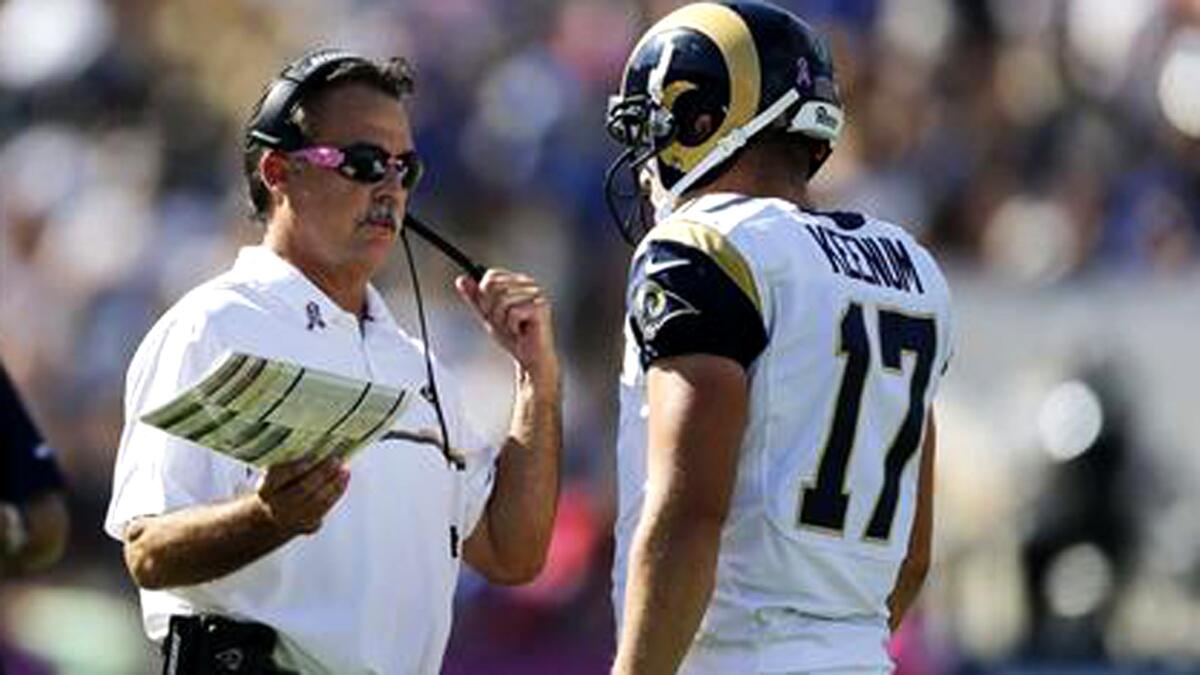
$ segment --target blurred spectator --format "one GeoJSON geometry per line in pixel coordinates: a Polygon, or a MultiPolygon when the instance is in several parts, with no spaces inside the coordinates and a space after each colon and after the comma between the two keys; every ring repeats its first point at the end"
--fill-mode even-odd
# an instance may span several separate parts
{"type": "Polygon", "coordinates": [[[1035,506],[1023,552],[1027,599],[1031,614],[1023,650],[1028,658],[1091,662],[1108,656],[1104,638],[1114,605],[1128,584],[1138,552],[1138,519],[1146,511],[1147,503],[1161,493],[1147,467],[1136,460],[1123,382],[1111,365],[1106,368],[1094,367],[1052,389],[1042,406],[1038,424],[1043,448],[1055,462],[1035,506]]]}
{"type": "Polygon", "coordinates": [[[60,558],[67,542],[69,521],[63,497],[64,483],[51,449],[45,443],[30,417],[4,369],[0,367],[0,492],[0,576],[14,576],[44,569],[60,558]]]}

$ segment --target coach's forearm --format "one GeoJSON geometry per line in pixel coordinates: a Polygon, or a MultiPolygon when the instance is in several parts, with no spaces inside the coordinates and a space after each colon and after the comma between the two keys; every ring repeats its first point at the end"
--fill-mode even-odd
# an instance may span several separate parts
{"type": "Polygon", "coordinates": [[[664,497],[660,504],[648,503],[633,542],[629,577],[626,584],[623,624],[613,675],[653,675],[675,672],[690,647],[713,592],[723,519],[672,506],[664,497]]]}
{"type": "Polygon", "coordinates": [[[283,530],[270,515],[254,492],[228,502],[187,508],[157,516],[136,519],[126,527],[124,553],[127,567],[137,585],[147,590],[198,584],[222,577],[239,569],[276,549],[296,535],[283,530]]]}
{"type": "Polygon", "coordinates": [[[484,515],[491,560],[490,569],[481,570],[495,582],[522,583],[532,580],[543,567],[551,536],[559,491],[559,469],[562,441],[561,406],[561,388],[557,372],[539,381],[518,368],[513,414],[508,435],[499,456],[493,490],[484,515]]]}

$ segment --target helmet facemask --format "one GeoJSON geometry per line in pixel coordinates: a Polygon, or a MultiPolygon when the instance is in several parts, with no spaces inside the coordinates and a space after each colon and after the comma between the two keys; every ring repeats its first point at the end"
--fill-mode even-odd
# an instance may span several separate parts
{"type": "Polygon", "coordinates": [[[644,93],[627,97],[610,97],[606,128],[610,136],[625,148],[609,167],[605,177],[605,197],[611,215],[624,239],[633,246],[653,225],[653,212],[658,210],[666,192],[657,175],[657,168],[651,160],[666,148],[674,138],[676,131],[674,119],[670,111],[644,93]]]}

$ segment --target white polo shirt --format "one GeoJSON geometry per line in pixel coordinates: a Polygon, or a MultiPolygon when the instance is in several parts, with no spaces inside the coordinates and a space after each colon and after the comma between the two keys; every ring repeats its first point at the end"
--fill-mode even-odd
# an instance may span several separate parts
{"type": "MultiPolygon", "coordinates": [[[[280,660],[305,672],[362,673],[438,673],[450,630],[453,598],[461,557],[451,557],[451,525],[465,539],[479,518],[491,489],[496,449],[484,445],[468,427],[452,382],[443,370],[438,378],[452,446],[468,453],[466,471],[453,470],[435,447],[398,440],[381,441],[363,449],[351,460],[349,488],[314,535],[299,537],[238,571],[208,583],[159,591],[140,591],[145,627],[150,639],[163,639],[170,615],[212,612],[262,622],[275,628],[281,636],[280,660]]],[[[305,366],[399,387],[419,388],[427,381],[420,343],[403,334],[375,289],[368,288],[368,321],[343,311],[295,268],[265,247],[244,247],[231,270],[191,291],[163,316],[144,339],[130,365],[126,381],[125,416],[105,530],[119,540],[130,519],[230,499],[254,490],[259,471],[137,421],[140,415],[196,382],[226,350],[291,360],[305,366]]],[[[393,428],[412,431],[438,428],[434,409],[423,397],[415,395],[393,428]]]]}

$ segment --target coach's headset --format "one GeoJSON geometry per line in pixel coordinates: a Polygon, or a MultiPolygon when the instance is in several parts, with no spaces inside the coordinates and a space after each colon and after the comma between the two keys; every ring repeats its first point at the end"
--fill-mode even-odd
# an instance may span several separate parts
{"type": "MultiPolygon", "coordinates": [[[[299,150],[307,146],[309,141],[293,117],[295,109],[314,85],[320,83],[344,65],[355,63],[372,63],[368,58],[342,49],[322,48],[308,53],[288,65],[269,86],[246,130],[246,147],[255,145],[284,152],[299,150]]],[[[465,462],[450,449],[445,417],[441,405],[428,346],[429,342],[421,292],[407,234],[411,230],[441,251],[478,283],[488,269],[473,260],[406,209],[400,234],[409,268],[416,302],[427,375],[429,399],[435,409],[441,435],[440,448],[447,461],[458,470],[465,469],[465,462]]]]}

